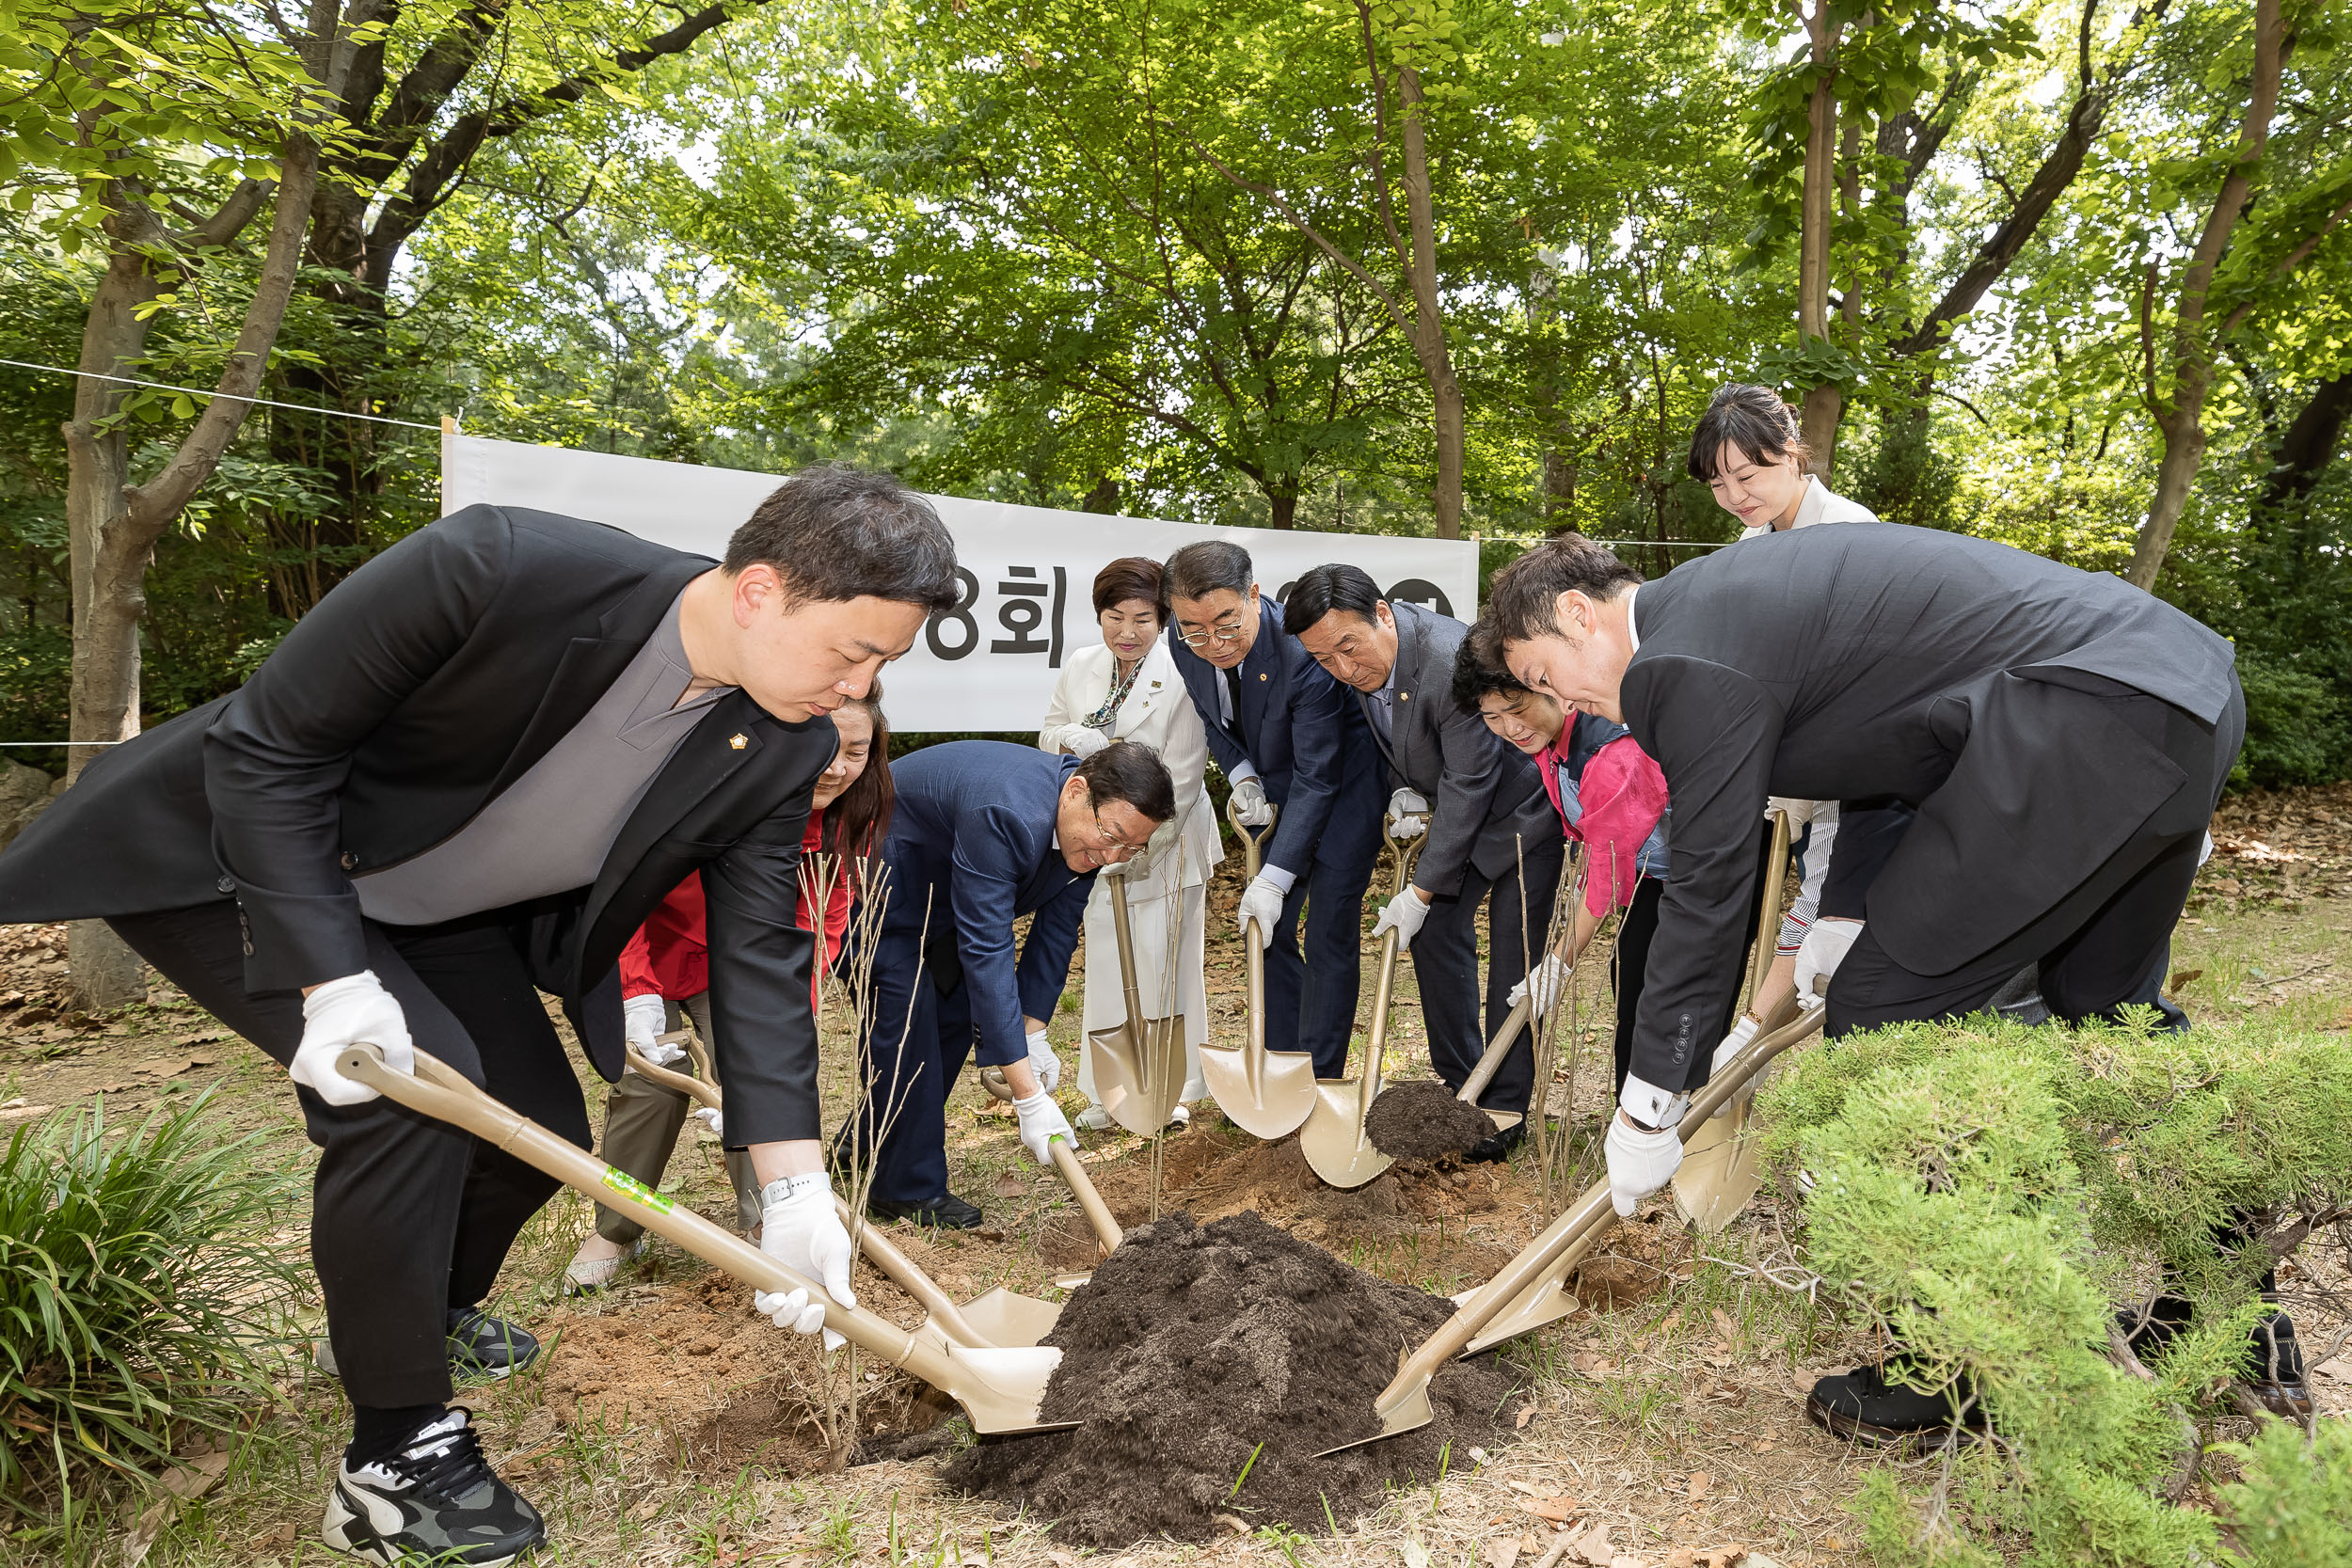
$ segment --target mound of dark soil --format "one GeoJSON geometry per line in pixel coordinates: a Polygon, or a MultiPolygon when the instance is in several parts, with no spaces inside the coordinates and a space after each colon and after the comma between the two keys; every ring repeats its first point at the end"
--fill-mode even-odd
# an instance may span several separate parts
{"type": "Polygon", "coordinates": [[[1111,1547],[1160,1533],[1189,1542],[1210,1539],[1217,1513],[1323,1533],[1328,1517],[1343,1528],[1381,1500],[1387,1484],[1434,1481],[1448,1443],[1451,1466],[1469,1466],[1468,1448],[1507,1439],[1512,1432],[1514,1379],[1490,1357],[1449,1363],[1431,1385],[1436,1420],[1423,1428],[1321,1458],[1319,1451],[1377,1431],[1373,1402],[1395,1371],[1401,1347],[1418,1343],[1453,1313],[1451,1303],[1355,1270],[1248,1211],[1201,1227],[1183,1212],[1134,1230],[1071,1299],[1047,1343],[1065,1352],[1041,1408],[1044,1419],[1085,1421],[1073,1431],[985,1442],[958,1455],[944,1472],[948,1484],[1053,1518],[1056,1536],[1072,1543],[1111,1547]]]}
{"type": "Polygon", "coordinates": [[[1495,1132],[1495,1123],[1484,1111],[1454,1097],[1440,1082],[1424,1080],[1396,1084],[1382,1090],[1365,1116],[1366,1139],[1382,1153],[1400,1160],[1430,1162],[1460,1155],[1495,1132]]]}

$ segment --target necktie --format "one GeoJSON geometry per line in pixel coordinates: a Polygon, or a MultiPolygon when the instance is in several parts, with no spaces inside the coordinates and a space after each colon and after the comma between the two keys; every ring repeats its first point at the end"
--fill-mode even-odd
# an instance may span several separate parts
{"type": "Polygon", "coordinates": [[[1235,666],[1223,671],[1226,687],[1232,708],[1232,729],[1247,747],[1248,736],[1243,721],[1243,701],[1239,667],[1235,666]]]}

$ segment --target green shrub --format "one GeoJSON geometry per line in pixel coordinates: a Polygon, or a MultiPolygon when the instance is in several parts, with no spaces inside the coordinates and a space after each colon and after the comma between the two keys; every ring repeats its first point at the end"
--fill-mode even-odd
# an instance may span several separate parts
{"type": "Polygon", "coordinates": [[[272,1338],[296,1286],[295,1265],[260,1238],[266,1218],[294,1194],[290,1173],[260,1164],[256,1137],[225,1140],[207,1129],[207,1095],[125,1130],[107,1127],[103,1104],[19,1127],[0,1157],[0,1506],[34,1517],[47,1501],[69,1505],[82,1477],[150,1478],[167,1464],[174,1440],[190,1428],[224,1431],[243,1405],[268,1393],[268,1372],[282,1365],[282,1341],[272,1338]]]}
{"type": "MultiPolygon", "coordinates": [[[[1885,1563],[2087,1563],[2191,1567],[2225,1555],[2214,1514],[2167,1500],[2198,1437],[2184,1414],[2213,1409],[2262,1309],[2253,1289],[2268,1255],[2222,1259],[2215,1232],[2245,1214],[2264,1232],[2352,1207],[2352,1056],[2337,1040],[2214,1027],[2177,1037],[2137,1029],[2031,1029],[1985,1018],[1959,1026],[1909,1025],[1844,1040],[1808,1054],[1766,1098],[1768,1156],[1786,1176],[1802,1166],[1816,1183],[1804,1201],[1811,1266],[1889,1328],[1933,1384],[1965,1372],[1999,1439],[1956,1451],[1931,1488],[1906,1487],[1892,1470],[1874,1476],[1860,1501],[1872,1551],[1885,1563]],[[2200,1307],[2199,1324],[2153,1363],[2153,1382],[2119,1368],[2104,1349],[2113,1310],[2144,1296],[2161,1263],[2200,1307]]],[[[2252,1446],[2247,1477],[2225,1499],[2247,1528],[2239,1544],[2263,1568],[2338,1563],[2347,1520],[2324,1509],[2352,1487],[2352,1449],[2338,1431],[2315,1457],[2290,1461],[2266,1433],[2252,1446]]]]}

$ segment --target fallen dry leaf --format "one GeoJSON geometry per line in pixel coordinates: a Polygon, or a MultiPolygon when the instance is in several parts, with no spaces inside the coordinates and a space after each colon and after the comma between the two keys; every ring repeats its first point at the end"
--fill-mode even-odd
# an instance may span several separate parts
{"type": "Polygon", "coordinates": [[[1703,1470],[1692,1474],[1688,1482],[1688,1497],[1691,1501],[1695,1502],[1705,1498],[1711,1485],[1712,1477],[1710,1472],[1703,1470]]]}
{"type": "Polygon", "coordinates": [[[226,1449],[183,1459],[159,1478],[159,1484],[165,1494],[144,1509],[124,1540],[120,1559],[123,1568],[139,1568],[169,1518],[181,1504],[203,1495],[223,1476],[231,1456],[226,1449]]]}
{"type": "Polygon", "coordinates": [[[1723,1338],[1728,1341],[1736,1341],[1737,1336],[1735,1326],[1728,1315],[1720,1307],[1710,1308],[1711,1319],[1723,1338]]]}
{"type": "Polygon", "coordinates": [[[648,1522],[661,1511],[662,1498],[657,1495],[645,1498],[629,1512],[628,1517],[639,1523],[648,1522]]]}
{"type": "Polygon", "coordinates": [[[1610,1528],[1597,1521],[1576,1538],[1570,1549],[1572,1554],[1592,1568],[1613,1568],[1616,1554],[1610,1539],[1610,1528]]]}
{"type": "Polygon", "coordinates": [[[1066,1550],[1055,1549],[1047,1553],[1048,1560],[1056,1564],[1056,1568],[1073,1568],[1078,1560],[1074,1554],[1066,1550]]]}
{"type": "Polygon", "coordinates": [[[1522,1509],[1538,1517],[1553,1523],[1565,1523],[1582,1512],[1572,1498],[1563,1496],[1533,1498],[1520,1504],[1522,1509]]]}
{"type": "Polygon", "coordinates": [[[1609,1568],[1650,1568],[1645,1560],[1639,1557],[1628,1554],[1618,1556],[1612,1560],[1609,1568]]]}
{"type": "Polygon", "coordinates": [[[1522,1549],[1519,1538],[1514,1535],[1502,1535],[1490,1538],[1485,1544],[1481,1552],[1481,1560],[1490,1568],[1513,1568],[1522,1549]]]}
{"type": "Polygon", "coordinates": [[[1535,1414],[1536,1408],[1532,1402],[1521,1407],[1517,1416],[1515,1422],[1515,1430],[1523,1430],[1530,1422],[1535,1414]]]}
{"type": "Polygon", "coordinates": [[[996,1196],[1007,1198],[1022,1196],[1027,1190],[1027,1186],[1017,1174],[1010,1170],[1000,1174],[993,1184],[996,1196]]]}

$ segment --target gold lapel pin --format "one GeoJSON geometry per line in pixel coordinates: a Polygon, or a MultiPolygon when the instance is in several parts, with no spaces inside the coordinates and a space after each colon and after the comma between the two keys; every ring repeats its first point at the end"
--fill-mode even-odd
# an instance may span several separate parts
{"type": "Polygon", "coordinates": [[[731,748],[738,751],[743,750],[747,744],[747,736],[741,733],[737,733],[731,736],[728,742],[731,748]]]}
{"type": "Polygon", "coordinates": [[[1261,672],[1260,680],[1263,682],[1267,680],[1268,676],[1267,673],[1261,672]]]}

